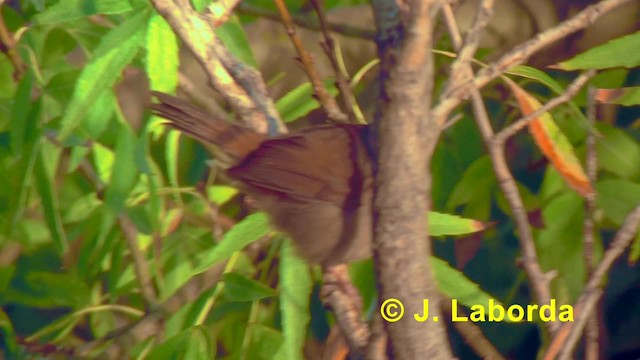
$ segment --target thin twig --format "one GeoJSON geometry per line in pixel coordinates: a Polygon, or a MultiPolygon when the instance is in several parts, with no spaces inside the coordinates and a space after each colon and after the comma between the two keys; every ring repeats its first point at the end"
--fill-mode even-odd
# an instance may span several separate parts
{"type": "Polygon", "coordinates": [[[595,74],[595,70],[588,70],[576,78],[567,88],[562,94],[552,99],[535,111],[519,119],[496,134],[493,139],[494,143],[504,144],[508,138],[514,135],[519,131],[524,128],[532,121],[554,108],[572,99],[577,93],[595,74]]]}
{"type": "Polygon", "coordinates": [[[139,282],[142,295],[145,300],[147,310],[155,307],[158,299],[149,270],[148,269],[146,260],[139,247],[137,236],[137,230],[134,224],[126,215],[122,214],[118,218],[124,237],[133,260],[134,270],[139,282]]]}
{"type": "Polygon", "coordinates": [[[598,300],[601,293],[600,288],[605,275],[608,273],[614,262],[630,245],[640,225],[640,206],[637,206],[626,218],[621,228],[619,229],[609,247],[603,256],[602,260],[596,268],[589,280],[575,306],[576,318],[574,323],[568,322],[564,324],[554,337],[543,359],[548,360],[555,359],[557,354],[560,353],[559,359],[565,359],[569,358],[578,340],[584,326],[586,322],[586,318],[591,317],[595,302],[598,300]]]}
{"type": "MultiPolygon", "coordinates": [[[[586,141],[586,162],[585,171],[590,183],[594,185],[597,178],[597,166],[596,135],[595,126],[596,110],[595,89],[590,87],[588,93],[587,112],[587,116],[590,126],[586,141]]],[[[584,246],[583,250],[587,276],[589,277],[594,273],[596,263],[594,247],[595,240],[594,229],[594,215],[596,207],[596,193],[586,194],[585,202],[584,229],[584,246]]],[[[586,326],[585,347],[585,358],[588,360],[595,360],[599,359],[599,337],[598,312],[596,307],[595,312],[596,316],[589,316],[586,326]]]]}
{"type": "Polygon", "coordinates": [[[348,76],[341,67],[336,54],[336,44],[329,31],[328,23],[321,5],[318,0],[310,0],[318,16],[319,21],[324,39],[321,41],[321,45],[331,63],[333,69],[336,77],[336,85],[340,92],[344,105],[346,115],[351,123],[364,123],[364,119],[355,117],[354,107],[357,106],[350,84],[348,76]]]}
{"type": "MultiPolygon", "coordinates": [[[[543,271],[539,263],[529,220],[515,181],[508,167],[504,154],[504,150],[500,143],[492,141],[494,134],[490,120],[479,90],[473,89],[471,93],[471,100],[475,119],[483,139],[488,149],[495,175],[499,185],[507,200],[511,210],[513,218],[519,233],[519,241],[523,256],[522,263],[532,288],[538,304],[550,304],[551,296],[549,285],[550,279],[543,271]]],[[[459,29],[454,17],[445,17],[449,31],[454,39],[454,47],[461,48],[459,29]]],[[[546,323],[548,332],[553,333],[558,325],[553,321],[546,323]]],[[[466,68],[460,68],[472,74],[471,65],[467,64],[466,68]]]]}
{"type": "MultiPolygon", "coordinates": [[[[473,76],[469,69],[474,55],[478,47],[481,35],[489,20],[493,13],[494,0],[482,0],[478,5],[473,24],[465,35],[464,41],[460,44],[460,35],[458,34],[454,42],[455,46],[458,51],[458,56],[451,66],[450,78],[446,90],[442,93],[447,93],[450,86],[461,83],[465,76],[473,76]]],[[[451,5],[444,5],[446,21],[455,21],[451,5]]]]}
{"type": "Polygon", "coordinates": [[[440,124],[444,123],[450,112],[469,96],[470,92],[474,89],[480,89],[510,68],[523,63],[532,55],[544,47],[592,24],[606,13],[632,0],[604,0],[588,7],[571,18],[564,21],[552,28],[538,34],[533,38],[519,45],[486,68],[480,71],[474,79],[451,87],[450,91],[443,93],[433,115],[440,124]]]}
{"type": "Polygon", "coordinates": [[[286,5],[283,0],[274,0],[282,19],[283,25],[295,48],[302,66],[310,81],[314,90],[314,94],[330,120],[335,122],[344,123],[348,122],[348,117],[340,109],[336,101],[327,91],[315,67],[312,56],[306,50],[302,41],[298,35],[294,23],[286,5]]]}
{"type": "MultiPolygon", "coordinates": [[[[374,40],[375,36],[375,32],[370,30],[350,26],[346,24],[341,24],[328,21],[327,26],[330,31],[336,33],[346,36],[368,40],[374,40]]],[[[246,4],[247,3],[241,3],[237,8],[238,12],[250,15],[254,15],[260,17],[280,22],[281,18],[279,14],[262,8],[246,4]]],[[[315,18],[308,16],[296,15],[292,15],[292,20],[295,25],[307,29],[319,31],[321,28],[319,23],[315,18]]]]}
{"type": "MultiPolygon", "coordinates": [[[[464,340],[480,358],[487,360],[506,360],[495,347],[484,335],[481,329],[472,322],[460,321],[453,321],[452,324],[464,340]]],[[[452,302],[447,299],[442,301],[441,305],[445,314],[447,319],[452,319],[452,302]]],[[[458,306],[457,313],[461,314],[465,317],[465,312],[462,307],[458,306]]]]}

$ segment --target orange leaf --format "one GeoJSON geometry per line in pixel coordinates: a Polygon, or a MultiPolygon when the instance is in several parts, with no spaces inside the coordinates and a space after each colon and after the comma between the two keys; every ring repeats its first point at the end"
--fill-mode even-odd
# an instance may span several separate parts
{"type": "MultiPolygon", "coordinates": [[[[595,193],[584,171],[580,162],[577,158],[571,144],[555,123],[550,113],[546,112],[539,117],[528,123],[529,129],[538,147],[571,187],[582,196],[586,196],[595,193]]],[[[518,102],[521,111],[524,116],[532,113],[541,107],[540,102],[511,80],[507,79],[507,83],[512,90],[518,102]]]]}

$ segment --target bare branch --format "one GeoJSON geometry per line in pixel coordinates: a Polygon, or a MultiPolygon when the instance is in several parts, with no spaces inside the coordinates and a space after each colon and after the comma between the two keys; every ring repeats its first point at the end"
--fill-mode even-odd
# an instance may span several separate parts
{"type": "Polygon", "coordinates": [[[533,38],[519,45],[492,64],[479,72],[473,81],[468,81],[452,89],[440,97],[441,101],[434,110],[434,118],[445,119],[452,110],[468,97],[472,89],[480,89],[510,68],[523,63],[532,55],[544,47],[572,33],[582,29],[592,24],[603,15],[616,8],[633,0],[604,0],[588,7],[568,20],[564,21],[556,26],[538,34],[533,38]]]}
{"type": "MultiPolygon", "coordinates": [[[[484,335],[479,327],[472,322],[466,322],[454,321],[452,324],[464,340],[480,358],[490,360],[506,360],[495,347],[484,335]]],[[[442,308],[443,306],[443,311],[448,319],[452,319],[452,305],[450,301],[443,301],[442,308]]],[[[464,314],[464,310],[460,307],[456,311],[460,314],[464,314]]]]}
{"type": "MultiPolygon", "coordinates": [[[[594,216],[596,208],[596,193],[586,194],[585,203],[585,211],[583,227],[584,237],[583,251],[586,268],[586,272],[588,277],[592,275],[596,265],[595,253],[594,216]]],[[[596,90],[590,87],[588,93],[587,115],[590,125],[590,129],[587,135],[586,144],[586,163],[585,170],[590,183],[594,184],[597,178],[597,163],[596,140],[595,122],[596,116],[596,90]]],[[[586,327],[585,346],[585,356],[587,360],[595,360],[599,359],[599,331],[597,311],[596,307],[596,316],[589,316],[586,327]]]]}
{"type": "MultiPolygon", "coordinates": [[[[373,40],[375,37],[375,32],[364,29],[354,27],[344,24],[340,24],[328,21],[327,24],[327,28],[332,32],[340,34],[345,36],[369,40],[373,40]]],[[[237,11],[245,14],[258,16],[276,21],[281,21],[280,15],[274,12],[250,5],[242,3],[238,6],[237,11]]],[[[321,30],[320,24],[315,18],[306,16],[292,15],[292,20],[294,24],[300,27],[316,31],[321,30]]]]}
{"type": "Polygon", "coordinates": [[[142,295],[145,300],[147,309],[154,308],[157,302],[157,295],[154,287],[153,282],[146,263],[146,260],[139,247],[136,228],[132,221],[125,215],[120,215],[118,218],[125,239],[133,260],[134,269],[139,282],[142,295]]]}
{"type": "MultiPolygon", "coordinates": [[[[452,36],[454,45],[458,52],[458,56],[451,67],[450,77],[447,86],[443,94],[448,93],[449,89],[455,87],[468,77],[472,76],[472,73],[469,71],[471,62],[479,44],[480,37],[490,18],[493,13],[494,0],[482,0],[478,6],[473,24],[467,32],[463,43],[460,43],[460,36],[452,36]]],[[[455,19],[450,5],[444,5],[446,20],[449,24],[452,20],[455,24],[455,19]]]]}
{"type": "Polygon", "coordinates": [[[321,43],[321,46],[325,52],[330,61],[336,77],[336,85],[339,90],[346,109],[346,115],[351,123],[365,123],[360,111],[356,112],[361,116],[357,117],[354,111],[358,105],[355,100],[346,71],[341,67],[336,54],[336,44],[329,31],[328,24],[323,10],[318,0],[310,0],[315,9],[320,23],[321,29],[324,39],[321,43]]]}

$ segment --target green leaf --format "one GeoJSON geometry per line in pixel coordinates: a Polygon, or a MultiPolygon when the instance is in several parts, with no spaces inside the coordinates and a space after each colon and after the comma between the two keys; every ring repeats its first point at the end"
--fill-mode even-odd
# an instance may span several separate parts
{"type": "Polygon", "coordinates": [[[485,228],[485,224],[476,220],[463,218],[459,216],[435,212],[429,212],[429,234],[432,236],[455,235],[460,235],[472,233],[480,231],[485,228]]]}
{"type": "MultiPolygon", "coordinates": [[[[16,269],[15,265],[11,264],[13,265],[4,266],[0,267],[0,294],[4,294],[7,289],[10,282],[14,275],[16,269]]],[[[4,302],[1,295],[0,296],[0,302],[4,302]]]]}
{"type": "Polygon", "coordinates": [[[184,252],[172,251],[167,256],[168,258],[163,266],[166,270],[162,280],[159,284],[159,288],[160,300],[164,300],[168,298],[172,295],[191,278],[193,277],[193,269],[192,264],[184,252]]]}
{"type": "Polygon", "coordinates": [[[528,66],[524,65],[520,65],[513,68],[506,72],[508,74],[514,75],[538,81],[553,90],[556,94],[560,94],[564,92],[563,87],[554,79],[550,76],[544,72],[535,68],[528,66]]]}
{"type": "Polygon", "coordinates": [[[150,82],[150,89],[168,93],[174,93],[178,82],[179,49],[176,37],[168,23],[159,14],[154,14],[149,20],[146,41],[147,56],[146,57],[146,67],[150,82]]]}
{"type": "Polygon", "coordinates": [[[74,69],[59,72],[52,76],[44,88],[44,93],[52,98],[61,105],[66,105],[69,99],[69,94],[73,92],[74,87],[81,72],[80,70],[74,69]]]}
{"type": "Polygon", "coordinates": [[[223,275],[225,296],[231,301],[251,301],[263,299],[269,297],[277,296],[277,291],[255,280],[246,277],[246,276],[236,273],[227,273],[223,275]]]}
{"type": "Polygon", "coordinates": [[[147,358],[151,359],[164,360],[188,359],[189,360],[207,360],[215,358],[216,352],[215,342],[213,340],[211,330],[204,326],[194,326],[170,338],[163,343],[156,347],[149,353],[147,358]]]}
{"type": "Polygon", "coordinates": [[[205,271],[210,267],[223,260],[227,259],[234,253],[241,250],[247,245],[265,236],[271,231],[269,225],[267,216],[263,213],[257,213],[248,216],[226,233],[221,242],[216,246],[198,256],[198,265],[194,271],[194,275],[205,271]]]}
{"type": "Polygon", "coordinates": [[[251,342],[248,353],[252,355],[250,358],[258,360],[268,360],[272,359],[280,347],[283,341],[283,337],[280,332],[270,327],[257,323],[259,324],[253,324],[251,328],[251,342]]]}
{"type": "Polygon", "coordinates": [[[234,187],[223,185],[215,185],[207,188],[207,195],[209,200],[219,206],[224,204],[232,198],[238,193],[238,189],[234,187]]]}
{"type": "Polygon", "coordinates": [[[49,7],[44,11],[34,16],[33,21],[37,24],[52,24],[59,23],[98,14],[118,14],[134,10],[128,0],[103,0],[97,1],[75,0],[61,0],[49,7]]]}
{"type": "Polygon", "coordinates": [[[310,319],[310,315],[308,311],[309,305],[309,298],[312,288],[312,283],[309,271],[308,265],[296,255],[295,250],[291,241],[285,241],[281,252],[280,267],[280,309],[282,313],[282,329],[284,341],[275,357],[277,359],[289,359],[293,360],[304,359],[303,353],[303,349],[306,337],[306,329],[310,319]]]}
{"type": "MultiPolygon", "coordinates": [[[[291,122],[303,117],[313,110],[319,108],[319,103],[312,97],[313,93],[313,89],[310,82],[303,83],[283,96],[275,104],[277,110],[280,114],[284,122],[291,122]]],[[[332,80],[325,80],[324,83],[325,87],[331,96],[335,96],[338,92],[332,80]]]]}
{"type": "Polygon", "coordinates": [[[16,90],[16,83],[13,77],[14,69],[10,61],[9,62],[6,58],[2,61],[0,61],[0,98],[5,99],[9,99],[13,97],[16,90]]]}
{"type": "Polygon", "coordinates": [[[248,38],[244,29],[237,16],[233,15],[226,22],[216,29],[216,34],[224,44],[231,54],[235,55],[242,63],[256,67],[258,66],[253,54],[248,38]]]}
{"type": "Polygon", "coordinates": [[[636,32],[610,41],[602,45],[590,49],[578,55],[571,59],[558,64],[559,68],[565,70],[590,69],[603,69],[615,67],[621,67],[632,68],[640,66],[640,52],[634,50],[640,49],[640,32],[636,32]]]}
{"type": "Polygon", "coordinates": [[[598,163],[600,168],[612,173],[622,178],[631,180],[640,178],[640,145],[622,130],[603,123],[597,123],[597,129],[602,136],[598,137],[597,148],[598,163]]]}
{"type": "Polygon", "coordinates": [[[70,102],[61,121],[59,137],[62,141],[67,138],[75,128],[79,125],[101,95],[115,83],[124,67],[131,62],[143,41],[145,29],[144,25],[147,16],[146,12],[140,12],[109,32],[102,38],[93,55],[90,62],[83,69],[77,82],[70,102]]]}
{"type": "Polygon", "coordinates": [[[32,105],[31,100],[32,88],[34,84],[34,77],[33,72],[28,71],[18,86],[12,110],[12,114],[10,126],[10,144],[14,154],[19,157],[22,154],[23,146],[26,141],[25,137],[27,136],[27,128],[29,124],[28,120],[32,105]]]}
{"type": "Polygon", "coordinates": [[[32,271],[19,281],[21,285],[19,289],[15,289],[8,294],[8,301],[38,308],[67,307],[75,309],[79,309],[85,306],[89,303],[90,295],[89,290],[85,283],[76,276],[68,273],[54,273],[46,271],[32,271]]]}
{"type": "Polygon", "coordinates": [[[112,150],[103,145],[99,143],[95,143],[92,147],[93,153],[93,158],[95,163],[96,171],[98,177],[100,181],[104,183],[108,183],[111,177],[112,172],[113,168],[114,158],[114,154],[112,150]]]}
{"type": "Polygon", "coordinates": [[[432,255],[431,262],[440,291],[450,298],[458,300],[459,303],[468,307],[479,304],[488,304],[489,299],[496,299],[482,290],[479,286],[469,279],[461,272],[452,267],[445,261],[432,255]]]}
{"type": "MultiPolygon", "coordinates": [[[[542,269],[554,269],[558,271],[558,275],[551,284],[553,297],[560,303],[571,303],[578,297],[584,285],[585,271],[582,243],[582,227],[584,214],[583,207],[583,199],[576,193],[569,191],[565,191],[548,202],[543,209],[542,214],[545,227],[539,231],[535,237],[540,262],[542,269]]],[[[601,251],[596,241],[595,251],[597,259],[601,251]]]]}
{"type": "Polygon", "coordinates": [[[0,309],[0,349],[3,349],[3,355],[9,359],[18,358],[18,351],[17,338],[15,334],[11,320],[7,315],[1,307],[0,309]]]}
{"type": "Polygon", "coordinates": [[[52,67],[65,58],[70,52],[76,48],[77,42],[68,32],[61,28],[53,28],[47,35],[42,53],[42,57],[41,66],[44,68],[52,67]]]}
{"type": "Polygon", "coordinates": [[[456,185],[447,202],[446,209],[455,213],[458,206],[465,205],[464,215],[484,219],[488,218],[492,197],[496,187],[496,181],[492,169],[491,161],[487,155],[479,158],[468,167],[456,185]]]}
{"type": "Polygon", "coordinates": [[[113,118],[114,112],[117,106],[117,102],[115,95],[111,89],[108,89],[98,96],[90,111],[86,115],[80,126],[83,131],[88,134],[93,139],[98,139],[103,132],[107,129],[111,119],[113,118]]]}
{"type": "Polygon", "coordinates": [[[124,123],[119,123],[119,131],[116,141],[114,167],[111,175],[110,182],[105,192],[105,202],[115,214],[118,214],[123,207],[129,193],[136,184],[138,177],[138,170],[136,164],[135,155],[137,138],[128,124],[124,123]]]}
{"type": "Polygon", "coordinates": [[[619,226],[622,225],[626,217],[640,202],[640,184],[620,179],[613,179],[609,180],[602,180],[596,183],[595,187],[598,193],[597,202],[599,207],[603,210],[606,217],[610,219],[619,226]]]}
{"type": "Polygon", "coordinates": [[[61,254],[65,254],[68,250],[68,242],[62,224],[57,194],[52,183],[52,178],[46,168],[45,158],[47,155],[42,146],[42,150],[36,161],[35,172],[36,184],[43,208],[46,223],[56,246],[58,250],[61,254]]]}

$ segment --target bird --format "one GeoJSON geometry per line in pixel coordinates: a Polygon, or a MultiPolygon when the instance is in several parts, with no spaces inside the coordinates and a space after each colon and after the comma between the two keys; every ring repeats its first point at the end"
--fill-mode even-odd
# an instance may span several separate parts
{"type": "Polygon", "coordinates": [[[298,254],[310,263],[330,267],[370,257],[372,252],[373,164],[368,144],[369,126],[350,124],[330,124],[311,126],[291,133],[270,137],[247,128],[212,116],[185,100],[167,94],[153,91],[153,95],[158,101],[150,105],[154,114],[168,120],[170,126],[207,145],[214,145],[231,158],[231,165],[225,171],[237,187],[254,200],[258,208],[266,213],[274,227],[290,237],[298,254]]]}

